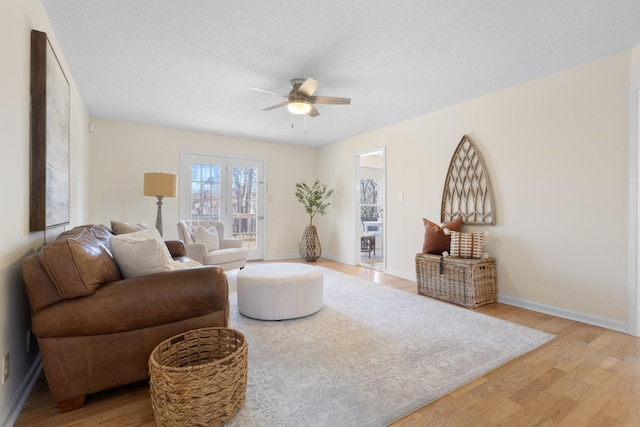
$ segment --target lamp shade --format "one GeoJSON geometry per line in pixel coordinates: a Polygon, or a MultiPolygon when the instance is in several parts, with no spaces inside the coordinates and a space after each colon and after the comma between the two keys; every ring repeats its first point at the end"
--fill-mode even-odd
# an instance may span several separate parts
{"type": "Polygon", "coordinates": [[[144,173],[144,195],[149,196],[176,197],[177,181],[177,176],[173,174],[157,173],[144,173]]]}

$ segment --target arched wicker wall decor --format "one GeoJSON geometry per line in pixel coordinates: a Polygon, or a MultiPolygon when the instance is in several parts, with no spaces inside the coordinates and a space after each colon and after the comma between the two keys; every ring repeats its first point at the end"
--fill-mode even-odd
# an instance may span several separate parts
{"type": "Polygon", "coordinates": [[[457,146],[451,161],[444,187],[441,210],[441,222],[447,222],[460,216],[465,224],[472,224],[495,225],[496,221],[494,208],[493,195],[489,178],[483,161],[480,154],[472,140],[465,134],[457,146]]]}

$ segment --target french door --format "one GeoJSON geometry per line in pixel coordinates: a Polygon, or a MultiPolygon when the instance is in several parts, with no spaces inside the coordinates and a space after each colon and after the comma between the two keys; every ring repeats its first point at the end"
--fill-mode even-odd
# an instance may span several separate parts
{"type": "Polygon", "coordinates": [[[249,251],[249,260],[263,259],[264,217],[264,161],[216,156],[186,152],[182,152],[180,171],[180,218],[195,220],[216,220],[224,223],[226,238],[240,239],[244,241],[244,245],[249,251]]]}

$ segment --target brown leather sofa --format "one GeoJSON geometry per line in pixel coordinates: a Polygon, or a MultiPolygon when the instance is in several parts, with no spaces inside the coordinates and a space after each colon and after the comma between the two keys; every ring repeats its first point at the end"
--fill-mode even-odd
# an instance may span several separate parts
{"type": "MultiPolygon", "coordinates": [[[[25,259],[23,263],[23,276],[32,312],[32,329],[39,345],[45,375],[54,399],[62,412],[83,407],[85,395],[148,378],[148,357],[158,344],[171,336],[196,328],[220,326],[228,327],[228,285],[223,269],[214,266],[161,272],[124,280],[109,250],[109,238],[112,234],[108,227],[99,225],[87,225],[75,228],[62,234],[54,241],[44,246],[40,252],[25,259]]],[[[185,257],[186,251],[181,241],[174,241],[167,244],[174,259],[185,257]]]]}

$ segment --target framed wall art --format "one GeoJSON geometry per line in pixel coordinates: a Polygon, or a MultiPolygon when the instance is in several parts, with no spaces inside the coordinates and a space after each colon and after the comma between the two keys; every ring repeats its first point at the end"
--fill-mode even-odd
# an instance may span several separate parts
{"type": "Polygon", "coordinates": [[[31,34],[31,172],[30,205],[30,231],[40,231],[60,227],[70,222],[70,85],[45,32],[33,30],[31,34]]]}
{"type": "Polygon", "coordinates": [[[464,135],[458,145],[451,160],[446,179],[443,192],[441,210],[441,222],[448,222],[460,216],[465,224],[496,225],[496,217],[493,198],[493,192],[486,167],[478,149],[470,137],[464,135]]]}

